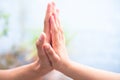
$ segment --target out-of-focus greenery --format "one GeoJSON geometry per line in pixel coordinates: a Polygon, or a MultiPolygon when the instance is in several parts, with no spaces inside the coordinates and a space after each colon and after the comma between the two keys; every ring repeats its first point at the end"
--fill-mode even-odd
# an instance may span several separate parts
{"type": "MultiPolygon", "coordinates": [[[[11,48],[11,50],[6,51],[0,54],[0,68],[3,69],[12,68],[26,63],[24,60],[24,53],[26,53],[26,52],[25,48],[20,45],[13,45],[11,48]],[[22,62],[23,61],[25,62],[22,62]]],[[[0,29],[2,29],[0,32],[0,38],[4,37],[2,36],[7,36],[9,31],[9,22],[10,14],[5,12],[0,11],[0,20],[3,21],[2,26],[1,24],[0,29]]]]}
{"type": "Polygon", "coordinates": [[[69,33],[67,32],[68,31],[64,32],[65,38],[65,42],[67,47],[70,43],[75,37],[77,33],[75,33],[70,36],[69,37],[69,33]]]}
{"type": "Polygon", "coordinates": [[[4,20],[4,24],[2,32],[0,32],[0,38],[2,36],[6,36],[8,32],[8,26],[10,14],[6,13],[0,12],[0,19],[3,19],[4,20]]]}
{"type": "Polygon", "coordinates": [[[30,60],[35,58],[33,57],[36,57],[37,53],[36,55],[37,52],[36,47],[36,42],[40,35],[40,34],[42,31],[41,27],[38,28],[40,29],[29,29],[28,34],[31,35],[31,38],[29,42],[27,42],[29,43],[25,45],[27,46],[31,46],[30,50],[31,48],[31,50],[30,54],[26,56],[26,60],[30,60]]]}

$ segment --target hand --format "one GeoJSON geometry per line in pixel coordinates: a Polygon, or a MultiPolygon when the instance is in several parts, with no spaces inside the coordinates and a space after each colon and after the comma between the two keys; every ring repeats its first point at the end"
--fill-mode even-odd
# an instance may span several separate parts
{"type": "Polygon", "coordinates": [[[46,37],[45,33],[42,33],[40,37],[36,43],[38,54],[37,65],[38,63],[38,68],[41,68],[37,71],[41,71],[39,72],[44,74],[43,75],[51,71],[52,69],[50,62],[48,58],[43,49],[43,46],[46,42],[46,37]]]}
{"type": "Polygon", "coordinates": [[[46,44],[44,45],[44,49],[50,60],[53,68],[57,69],[58,70],[64,69],[62,68],[69,62],[69,58],[68,57],[66,48],[65,43],[65,38],[64,37],[62,28],[60,22],[58,18],[59,11],[56,9],[55,10],[55,5],[53,9],[54,13],[52,13],[51,17],[50,15],[50,20],[49,24],[51,28],[50,30],[51,36],[51,46],[50,44],[46,44]]]}
{"type": "Polygon", "coordinates": [[[46,14],[44,22],[44,32],[46,33],[42,33],[40,37],[40,39],[38,39],[38,41],[36,43],[38,54],[38,61],[37,59],[38,66],[39,64],[41,69],[42,67],[43,73],[46,73],[52,70],[52,67],[50,63],[49,59],[45,53],[43,49],[43,45],[46,43],[50,44],[51,39],[49,38],[51,37],[50,32],[50,25],[49,24],[50,16],[53,12],[53,9],[55,4],[52,2],[50,3],[48,3],[47,10],[46,9],[46,14]]]}

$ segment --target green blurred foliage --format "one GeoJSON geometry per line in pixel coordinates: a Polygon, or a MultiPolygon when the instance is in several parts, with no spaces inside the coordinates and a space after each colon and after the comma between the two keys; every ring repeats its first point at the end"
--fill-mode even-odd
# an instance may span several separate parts
{"type": "Polygon", "coordinates": [[[8,27],[10,14],[6,13],[0,12],[0,19],[3,19],[4,20],[4,24],[2,32],[0,32],[0,38],[2,36],[6,36],[8,34],[8,30],[9,28],[8,27]]]}
{"type": "Polygon", "coordinates": [[[28,60],[28,61],[33,59],[35,59],[33,58],[37,56],[36,52],[37,54],[36,46],[36,42],[40,35],[40,34],[42,31],[41,27],[38,28],[40,29],[37,29],[33,28],[35,29],[30,29],[28,30],[28,34],[32,36],[31,37],[28,43],[27,44],[25,43],[27,48],[27,46],[31,46],[30,51],[31,51],[29,55],[26,56],[26,60],[28,60]]]}

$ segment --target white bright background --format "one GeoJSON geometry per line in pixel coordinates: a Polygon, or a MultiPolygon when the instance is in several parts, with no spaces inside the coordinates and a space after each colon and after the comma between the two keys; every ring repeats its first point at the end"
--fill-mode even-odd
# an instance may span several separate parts
{"type": "MultiPolygon", "coordinates": [[[[75,34],[73,38],[68,46],[68,51],[71,59],[78,62],[82,64],[88,65],[93,67],[107,70],[116,72],[120,72],[120,4],[119,6],[120,2],[119,0],[55,0],[57,6],[60,10],[60,18],[64,27],[64,31],[65,31],[69,34],[68,36],[75,34]]],[[[45,12],[47,4],[51,0],[0,0],[0,10],[3,10],[11,15],[10,20],[10,25],[9,23],[10,30],[9,35],[6,39],[6,37],[0,39],[0,52],[2,52],[10,49],[10,47],[14,44],[19,44],[24,40],[20,37],[28,37],[24,34],[30,29],[36,29],[43,28],[43,24],[45,12]]]]}

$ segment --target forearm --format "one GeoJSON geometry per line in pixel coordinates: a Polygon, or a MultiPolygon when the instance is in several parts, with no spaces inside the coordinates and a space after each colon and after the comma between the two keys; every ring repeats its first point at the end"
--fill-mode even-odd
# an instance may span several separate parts
{"type": "Polygon", "coordinates": [[[0,80],[10,80],[11,79],[10,72],[9,70],[0,70],[0,80]]]}
{"type": "Polygon", "coordinates": [[[79,79],[84,80],[120,80],[120,74],[109,72],[97,69],[85,66],[74,62],[72,62],[68,63],[68,64],[64,70],[61,70],[61,72],[62,72],[66,75],[76,80],[81,80],[79,79]]]}
{"type": "Polygon", "coordinates": [[[41,68],[40,67],[37,62],[33,62],[33,63],[27,65],[12,69],[8,70],[1,70],[0,73],[0,80],[37,80],[41,78],[44,74],[44,73],[41,69],[41,73],[39,69],[41,68]]]}
{"type": "Polygon", "coordinates": [[[39,68],[40,69],[38,65],[37,66],[35,61],[34,63],[33,63],[26,65],[13,69],[12,69],[9,71],[13,74],[11,74],[13,80],[36,80],[42,76],[42,74],[40,74],[39,70],[40,72],[39,68]],[[37,70],[38,70],[38,71],[37,72],[37,70]]]}

